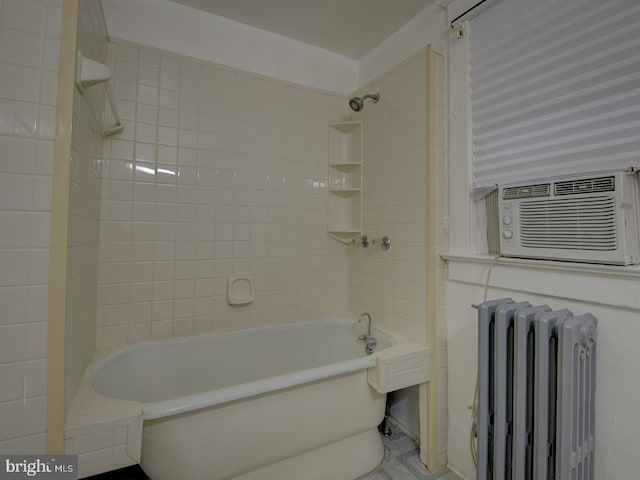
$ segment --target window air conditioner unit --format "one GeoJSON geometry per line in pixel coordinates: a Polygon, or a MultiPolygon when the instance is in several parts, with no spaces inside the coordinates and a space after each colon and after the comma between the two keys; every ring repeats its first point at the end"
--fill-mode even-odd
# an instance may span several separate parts
{"type": "Polygon", "coordinates": [[[494,224],[498,234],[500,254],[505,256],[621,265],[640,264],[638,188],[638,175],[628,172],[618,172],[592,176],[579,176],[549,181],[531,182],[498,186],[498,218],[494,224]]]}

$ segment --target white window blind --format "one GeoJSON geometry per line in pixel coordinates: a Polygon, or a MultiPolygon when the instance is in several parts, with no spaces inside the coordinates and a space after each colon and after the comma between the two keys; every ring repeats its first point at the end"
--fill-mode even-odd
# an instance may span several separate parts
{"type": "Polygon", "coordinates": [[[472,20],[470,58],[475,186],[480,188],[500,183],[640,165],[640,0],[502,0],[472,20]]]}

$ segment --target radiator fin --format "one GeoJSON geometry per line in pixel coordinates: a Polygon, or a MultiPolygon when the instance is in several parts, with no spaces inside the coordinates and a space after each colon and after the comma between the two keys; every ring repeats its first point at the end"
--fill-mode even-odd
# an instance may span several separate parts
{"type": "Polygon", "coordinates": [[[597,319],[590,314],[574,316],[568,309],[553,311],[546,305],[533,307],[527,302],[516,303],[509,298],[484,302],[478,308],[478,476],[478,480],[550,480],[593,480],[595,372],[597,319]]]}

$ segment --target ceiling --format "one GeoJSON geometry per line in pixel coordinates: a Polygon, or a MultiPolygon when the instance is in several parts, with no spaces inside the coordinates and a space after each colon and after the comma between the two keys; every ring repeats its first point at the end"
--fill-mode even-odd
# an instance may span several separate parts
{"type": "Polygon", "coordinates": [[[434,0],[170,0],[185,5],[306,43],[355,59],[359,59],[374,48],[430,4],[434,0]]]}

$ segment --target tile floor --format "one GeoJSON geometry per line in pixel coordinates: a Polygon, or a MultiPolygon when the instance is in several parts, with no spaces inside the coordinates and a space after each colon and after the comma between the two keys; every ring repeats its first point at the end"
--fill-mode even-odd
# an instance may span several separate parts
{"type": "MultiPolygon", "coordinates": [[[[383,437],[385,452],[383,463],[375,470],[357,480],[460,480],[458,476],[448,470],[430,473],[419,460],[418,448],[412,439],[402,433],[397,427],[392,426],[392,435],[388,437],[383,437]]],[[[87,480],[150,480],[139,467],[135,466],[87,478],[87,480]]]]}
{"type": "Polygon", "coordinates": [[[413,440],[403,433],[396,426],[391,426],[392,435],[388,437],[383,437],[385,449],[384,459],[381,465],[374,471],[358,479],[361,480],[461,480],[458,476],[446,469],[438,472],[429,472],[425,466],[419,461],[419,449],[413,440]]]}

